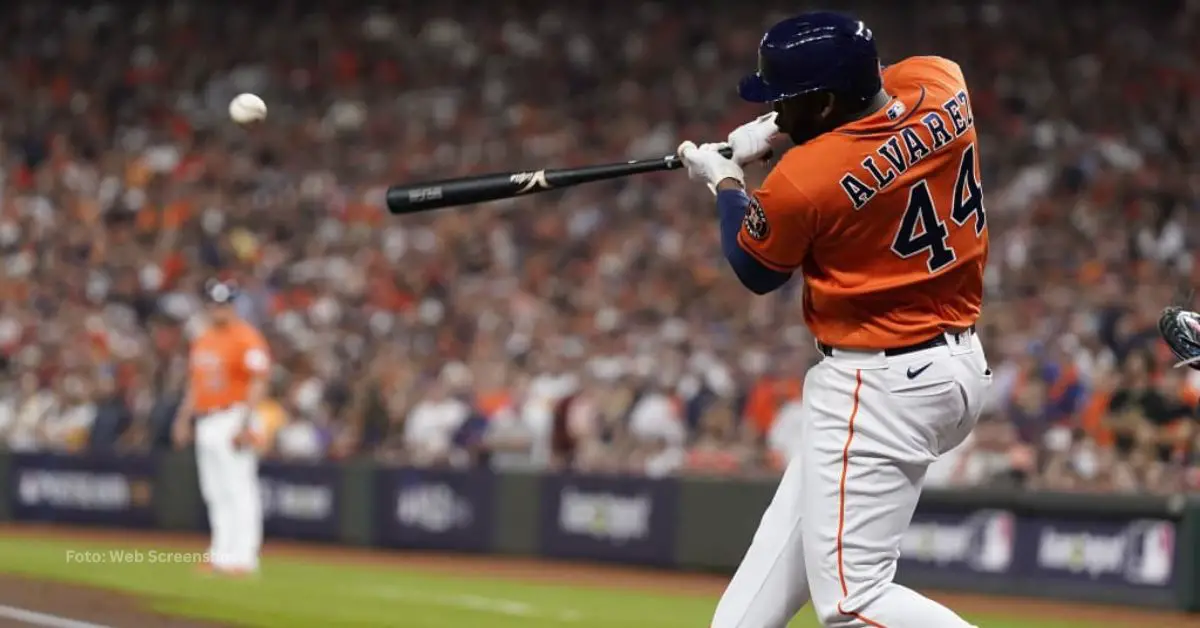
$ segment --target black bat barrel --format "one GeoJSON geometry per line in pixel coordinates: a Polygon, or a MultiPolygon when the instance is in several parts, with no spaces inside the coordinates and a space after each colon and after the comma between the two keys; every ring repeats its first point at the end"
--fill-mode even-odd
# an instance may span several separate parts
{"type": "MultiPolygon", "coordinates": [[[[389,212],[393,214],[407,214],[454,206],[479,203],[566,188],[580,184],[644,173],[678,169],[683,165],[677,156],[671,155],[662,158],[632,161],[574,168],[502,173],[393,186],[387,190],[386,201],[389,212]]],[[[730,151],[725,148],[722,152],[728,156],[730,151]]]]}

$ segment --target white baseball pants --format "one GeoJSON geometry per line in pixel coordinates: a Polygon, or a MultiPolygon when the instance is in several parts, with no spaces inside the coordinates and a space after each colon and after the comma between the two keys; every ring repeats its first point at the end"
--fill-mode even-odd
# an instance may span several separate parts
{"type": "Polygon", "coordinates": [[[960,444],[974,427],[991,385],[991,376],[981,344],[973,333],[945,335],[948,344],[889,358],[881,352],[835,351],[808,372],[803,389],[804,419],[797,456],[791,460],[745,556],[717,606],[712,628],[783,628],[809,600],[825,628],[970,628],[970,624],[945,607],[893,582],[902,536],[909,525],[919,497],[926,469],[937,457],[960,444]]]}
{"type": "Polygon", "coordinates": [[[233,440],[240,430],[246,410],[243,405],[198,417],[195,431],[196,452],[200,489],[207,508],[211,534],[209,557],[213,568],[257,571],[262,539],[263,518],[258,476],[258,453],[252,448],[235,449],[233,440]]]}

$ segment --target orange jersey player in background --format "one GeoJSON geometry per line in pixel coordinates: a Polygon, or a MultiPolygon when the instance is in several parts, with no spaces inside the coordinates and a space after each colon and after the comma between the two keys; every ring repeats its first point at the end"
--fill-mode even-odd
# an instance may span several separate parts
{"type": "Polygon", "coordinates": [[[826,628],[968,628],[969,624],[945,607],[893,582],[901,540],[910,522],[928,465],[967,438],[991,386],[991,373],[973,327],[981,311],[988,244],[978,145],[966,81],[956,63],[939,57],[913,57],[882,69],[871,30],[861,20],[819,11],[784,20],[770,29],[760,43],[758,72],[745,78],[738,89],[745,100],[772,104],[773,111],[732,131],[727,141],[733,156],[723,157],[719,145],[684,142],[678,151],[692,178],[703,180],[716,195],[723,252],[739,279],[757,295],[777,290],[799,269],[803,282],[803,316],[825,358],[805,374],[798,447],[747,553],[718,605],[712,627],[784,627],[809,600],[826,628]],[[754,193],[745,193],[742,167],[764,159],[781,133],[794,142],[754,193]]]}
{"type": "Polygon", "coordinates": [[[176,443],[182,445],[190,441],[194,422],[196,457],[201,491],[207,508],[211,534],[208,567],[218,573],[235,575],[257,573],[263,526],[258,474],[259,450],[264,447],[267,432],[256,412],[266,397],[270,359],[265,338],[251,325],[237,316],[233,305],[238,293],[234,284],[212,281],[206,285],[205,295],[209,304],[206,325],[193,341],[189,358],[188,388],[176,418],[173,431],[176,443]]]}

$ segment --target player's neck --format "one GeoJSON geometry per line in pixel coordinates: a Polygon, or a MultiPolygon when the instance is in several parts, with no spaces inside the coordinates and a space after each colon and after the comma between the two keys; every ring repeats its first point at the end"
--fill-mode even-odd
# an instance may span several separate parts
{"type": "Polygon", "coordinates": [[[858,120],[869,116],[877,112],[884,107],[891,101],[891,97],[882,88],[860,112],[854,115],[850,116],[850,121],[858,120]]]}

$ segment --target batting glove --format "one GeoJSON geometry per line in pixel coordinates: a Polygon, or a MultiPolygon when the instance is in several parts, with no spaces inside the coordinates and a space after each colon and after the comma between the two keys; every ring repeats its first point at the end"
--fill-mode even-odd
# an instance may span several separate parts
{"type": "Polygon", "coordinates": [[[772,151],[771,142],[781,134],[776,123],[777,113],[771,112],[740,126],[730,133],[728,137],[728,143],[733,151],[731,159],[738,164],[743,166],[750,163],[767,159],[772,151]]]}
{"type": "Polygon", "coordinates": [[[712,192],[716,195],[716,185],[726,179],[733,179],[744,185],[744,174],[741,167],[734,161],[718,152],[726,144],[714,143],[697,146],[692,141],[685,141],[679,146],[677,153],[687,169],[690,179],[704,181],[712,192]]]}

